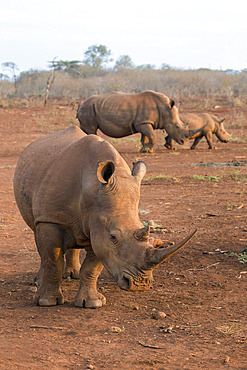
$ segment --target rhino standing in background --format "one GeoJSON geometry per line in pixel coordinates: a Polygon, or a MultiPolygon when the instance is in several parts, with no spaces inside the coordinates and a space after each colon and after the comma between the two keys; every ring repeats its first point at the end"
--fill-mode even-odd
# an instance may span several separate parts
{"type": "MultiPolygon", "coordinates": [[[[188,129],[194,130],[200,127],[208,122],[208,124],[198,133],[193,135],[188,139],[195,139],[190,149],[195,149],[200,140],[205,136],[209,147],[209,149],[216,149],[213,145],[212,136],[214,133],[218,139],[222,142],[227,143],[231,135],[227,133],[222,122],[226,119],[219,120],[216,116],[210,114],[204,113],[194,114],[196,113],[180,113],[180,117],[183,122],[188,122],[188,129]]],[[[175,149],[173,143],[172,137],[169,134],[166,138],[165,146],[169,149],[175,149]]]]}
{"type": "Polygon", "coordinates": [[[184,245],[194,235],[195,231],[177,245],[158,249],[149,245],[149,226],[143,227],[138,215],[138,208],[141,181],[146,172],[146,165],[141,161],[134,164],[131,172],[127,164],[110,143],[95,135],[85,135],[76,125],[64,130],[62,130],[33,142],[22,153],[17,165],[14,178],[14,190],[16,201],[23,219],[34,232],[36,245],[41,258],[41,283],[35,297],[35,302],[41,306],[49,306],[63,303],[64,299],[60,288],[64,266],[64,255],[66,251],[66,260],[65,274],[78,273],[79,266],[74,264],[78,259],[79,249],[85,248],[87,253],[80,271],[80,286],[75,301],[76,306],[94,308],[104,306],[107,300],[96,288],[97,279],[104,266],[115,278],[120,288],[131,291],[148,289],[152,284],[152,269],[184,245]]]}
{"type": "Polygon", "coordinates": [[[154,130],[159,129],[165,129],[169,136],[179,144],[184,144],[184,140],[194,135],[202,129],[190,130],[185,128],[179,117],[178,110],[174,102],[163,94],[152,91],[145,91],[140,93],[132,94],[114,92],[112,93],[92,96],[81,103],[77,111],[77,117],[80,123],[80,128],[87,134],[96,134],[98,129],[110,137],[119,138],[137,133],[141,133],[141,139],[142,147],[141,152],[152,152],[157,139],[154,130]]]}

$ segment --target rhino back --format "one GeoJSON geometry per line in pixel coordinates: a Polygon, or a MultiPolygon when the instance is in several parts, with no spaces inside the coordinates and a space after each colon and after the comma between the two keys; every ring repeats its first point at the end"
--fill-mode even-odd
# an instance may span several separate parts
{"type": "Polygon", "coordinates": [[[144,92],[135,94],[119,93],[112,93],[99,96],[95,103],[95,110],[99,127],[106,135],[116,137],[122,137],[136,132],[136,125],[149,122],[155,126],[158,124],[160,117],[158,106],[160,103],[160,99],[167,99],[164,95],[156,93],[152,91],[146,91],[144,92]]]}
{"type": "Polygon", "coordinates": [[[65,130],[62,130],[37,140],[26,147],[22,153],[18,161],[14,177],[14,192],[17,204],[26,223],[33,229],[33,218],[32,211],[33,199],[48,169],[51,165],[56,155],[64,150],[68,145],[84,136],[85,136],[79,128],[75,126],[73,126],[65,130]]]}
{"type": "Polygon", "coordinates": [[[215,127],[215,124],[209,114],[205,113],[181,113],[179,114],[181,119],[184,123],[188,123],[188,128],[192,130],[194,130],[198,129],[204,125],[208,122],[207,126],[200,132],[193,136],[193,138],[198,137],[196,136],[201,136],[205,135],[208,131],[214,131],[215,127]]]}
{"type": "Polygon", "coordinates": [[[36,225],[40,222],[47,222],[60,224],[71,229],[74,235],[82,235],[81,226],[83,222],[80,218],[79,213],[79,209],[89,199],[93,199],[98,185],[96,175],[97,163],[102,160],[112,160],[117,164],[120,172],[130,172],[129,168],[126,163],[112,146],[97,136],[93,135],[86,135],[77,127],[68,129],[46,137],[31,144],[23,153],[19,161],[16,171],[14,182],[15,193],[17,204],[26,223],[34,230],[36,225]],[[41,161],[41,153],[45,153],[45,157],[41,161]]]}

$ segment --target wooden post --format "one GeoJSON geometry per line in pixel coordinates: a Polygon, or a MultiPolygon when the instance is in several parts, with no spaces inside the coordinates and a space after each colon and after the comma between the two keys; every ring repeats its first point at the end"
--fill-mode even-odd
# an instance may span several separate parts
{"type": "Polygon", "coordinates": [[[54,82],[55,78],[55,69],[53,69],[53,70],[49,77],[47,81],[47,85],[46,96],[44,102],[44,106],[46,106],[49,94],[51,87],[54,82]]]}

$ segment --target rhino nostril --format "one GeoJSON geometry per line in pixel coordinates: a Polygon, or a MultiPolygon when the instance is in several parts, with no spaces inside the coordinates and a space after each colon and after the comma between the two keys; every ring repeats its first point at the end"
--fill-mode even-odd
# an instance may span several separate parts
{"type": "Polygon", "coordinates": [[[182,138],[180,142],[181,144],[182,146],[184,144],[184,140],[182,138]]]}
{"type": "Polygon", "coordinates": [[[119,285],[121,289],[128,290],[130,290],[132,286],[132,281],[130,277],[125,275],[124,274],[118,282],[118,286],[119,285]]]}

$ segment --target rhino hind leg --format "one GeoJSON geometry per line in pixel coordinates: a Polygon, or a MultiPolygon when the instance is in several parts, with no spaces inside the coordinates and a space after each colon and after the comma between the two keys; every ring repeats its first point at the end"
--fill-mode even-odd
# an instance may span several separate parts
{"type": "Polygon", "coordinates": [[[42,279],[38,288],[37,292],[34,297],[34,302],[41,306],[51,306],[64,303],[64,299],[61,290],[62,275],[64,267],[64,258],[62,249],[63,237],[62,232],[57,225],[45,223],[41,223],[37,225],[35,233],[35,238],[37,246],[41,259],[41,263],[42,279]]]}
{"type": "Polygon", "coordinates": [[[66,260],[65,268],[63,274],[63,278],[66,278],[79,279],[80,269],[81,265],[79,261],[79,259],[80,249],[68,249],[65,254],[66,260]]]}
{"type": "Polygon", "coordinates": [[[94,308],[103,307],[106,303],[106,299],[103,294],[97,291],[97,287],[96,286],[98,277],[103,269],[103,265],[102,264],[95,255],[91,248],[87,249],[87,253],[85,258],[82,264],[80,272],[80,286],[77,294],[75,298],[75,304],[77,307],[94,308]]]}

